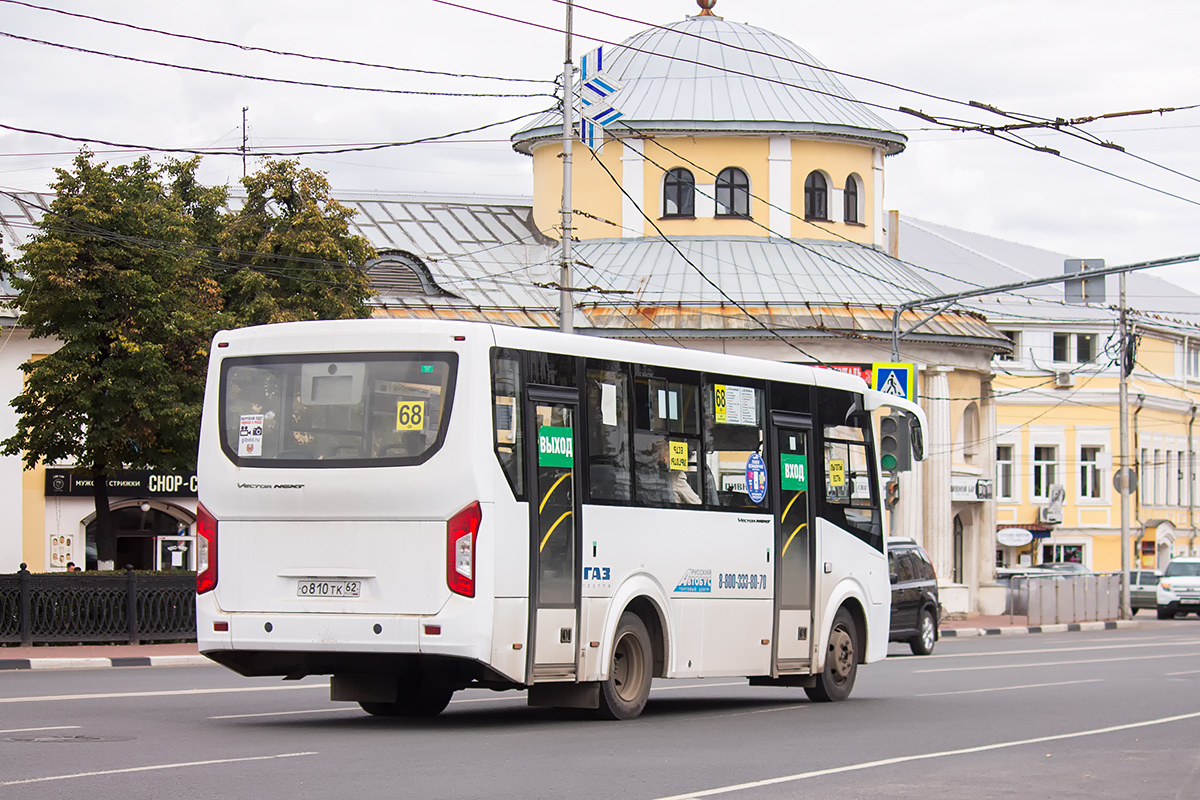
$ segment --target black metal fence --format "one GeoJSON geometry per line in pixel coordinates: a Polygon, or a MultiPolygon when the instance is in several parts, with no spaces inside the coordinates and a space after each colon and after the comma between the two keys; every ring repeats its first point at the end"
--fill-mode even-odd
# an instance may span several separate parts
{"type": "Polygon", "coordinates": [[[191,574],[140,574],[129,568],[122,574],[99,574],[81,573],[33,575],[22,564],[19,573],[0,575],[0,644],[31,644],[118,642],[136,644],[142,642],[196,640],[195,600],[195,577],[191,574]]]}

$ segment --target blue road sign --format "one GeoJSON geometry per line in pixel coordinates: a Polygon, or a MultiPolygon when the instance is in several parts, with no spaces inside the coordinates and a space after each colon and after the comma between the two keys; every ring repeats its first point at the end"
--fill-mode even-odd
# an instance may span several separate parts
{"type": "Polygon", "coordinates": [[[876,363],[872,365],[873,379],[873,389],[912,401],[915,393],[914,379],[915,369],[913,363],[876,363]]]}

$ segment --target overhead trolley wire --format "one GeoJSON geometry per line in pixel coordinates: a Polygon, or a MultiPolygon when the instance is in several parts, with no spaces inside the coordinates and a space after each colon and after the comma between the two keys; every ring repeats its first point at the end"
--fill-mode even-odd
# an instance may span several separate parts
{"type": "Polygon", "coordinates": [[[129,29],[173,38],[232,48],[247,52],[255,52],[329,63],[433,76],[469,79],[555,85],[555,81],[548,80],[450,72],[397,66],[330,57],[242,44],[216,39],[152,28],[100,17],[27,3],[20,0],[0,0],[4,3],[129,29]]]}
{"type": "Polygon", "coordinates": [[[511,118],[449,133],[417,138],[411,140],[306,150],[256,150],[244,152],[240,149],[165,147],[144,144],[115,142],[92,137],[83,137],[42,130],[26,128],[0,123],[0,129],[87,144],[97,144],[124,149],[162,153],[184,153],[198,155],[225,155],[241,157],[248,155],[259,157],[266,156],[287,157],[373,151],[442,141],[454,137],[516,122],[546,113],[552,109],[537,110],[511,118]]]}
{"type": "Polygon", "coordinates": [[[374,93],[444,97],[483,98],[518,98],[557,97],[547,92],[529,93],[500,93],[456,92],[404,89],[394,89],[323,83],[261,76],[172,63],[123,55],[18,35],[10,32],[0,31],[0,37],[57,48],[79,53],[100,56],[113,59],[210,75],[294,86],[374,93]]]}

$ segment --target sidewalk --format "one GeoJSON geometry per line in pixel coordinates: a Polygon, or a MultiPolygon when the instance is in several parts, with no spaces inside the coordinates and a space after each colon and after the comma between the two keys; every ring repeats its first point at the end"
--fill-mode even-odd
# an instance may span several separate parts
{"type": "Polygon", "coordinates": [[[14,647],[0,647],[0,671],[10,670],[79,669],[110,667],[153,666],[191,666],[210,665],[215,663],[199,654],[196,643],[132,645],[81,645],[14,647]]]}
{"type": "Polygon", "coordinates": [[[1029,626],[1027,616],[1018,616],[1001,615],[995,616],[969,615],[964,619],[943,619],[940,628],[940,636],[945,638],[986,636],[991,635],[1019,635],[1039,633],[1057,633],[1079,631],[1094,631],[1135,628],[1140,626],[1138,620],[1099,621],[1064,624],[1054,624],[1029,626]]]}

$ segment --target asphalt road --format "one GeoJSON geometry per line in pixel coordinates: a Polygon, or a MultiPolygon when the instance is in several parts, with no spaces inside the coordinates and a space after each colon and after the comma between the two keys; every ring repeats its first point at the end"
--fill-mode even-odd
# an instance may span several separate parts
{"type": "Polygon", "coordinates": [[[528,708],[519,693],[461,692],[439,718],[419,722],[369,717],[352,704],[330,703],[324,678],[294,682],[243,678],[218,667],[148,667],[0,673],[0,797],[11,800],[87,797],[91,800],[217,797],[328,800],[332,798],[627,798],[642,800],[720,796],[742,800],[806,797],[837,798],[1200,798],[1200,620],[1188,618],[1117,631],[943,640],[932,657],[914,657],[900,644],[886,662],[861,668],[853,698],[842,704],[811,704],[799,689],[750,688],[743,679],[658,681],[644,716],[631,722],[598,722],[573,712],[528,708]]]}

